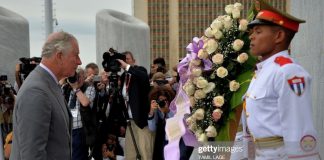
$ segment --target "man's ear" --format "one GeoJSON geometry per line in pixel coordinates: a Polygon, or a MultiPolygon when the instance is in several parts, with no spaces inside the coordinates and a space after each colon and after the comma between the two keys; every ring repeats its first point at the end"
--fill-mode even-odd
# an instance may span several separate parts
{"type": "Polygon", "coordinates": [[[275,39],[275,41],[274,41],[276,44],[285,43],[286,35],[285,31],[281,29],[279,30],[274,34],[276,34],[275,39]]]}
{"type": "Polygon", "coordinates": [[[55,53],[55,57],[56,61],[60,64],[62,64],[63,56],[64,56],[62,51],[59,51],[55,53]]]}

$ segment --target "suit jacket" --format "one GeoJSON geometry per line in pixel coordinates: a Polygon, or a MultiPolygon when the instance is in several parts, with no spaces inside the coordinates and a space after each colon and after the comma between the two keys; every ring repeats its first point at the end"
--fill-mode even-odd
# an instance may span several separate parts
{"type": "Polygon", "coordinates": [[[59,86],[49,73],[38,65],[29,75],[18,92],[14,109],[13,122],[13,140],[12,151],[10,156],[10,160],[19,160],[23,159],[30,160],[71,160],[71,127],[72,117],[64,99],[63,95],[59,86]]]}
{"type": "MultiPolygon", "coordinates": [[[[128,89],[129,99],[129,104],[131,109],[134,122],[139,126],[137,127],[143,128],[147,125],[148,113],[150,109],[150,106],[148,96],[150,89],[149,77],[145,68],[140,66],[131,66],[128,71],[131,75],[131,76],[128,89]]],[[[124,86],[125,76],[125,72],[121,77],[121,81],[124,86]]]]}

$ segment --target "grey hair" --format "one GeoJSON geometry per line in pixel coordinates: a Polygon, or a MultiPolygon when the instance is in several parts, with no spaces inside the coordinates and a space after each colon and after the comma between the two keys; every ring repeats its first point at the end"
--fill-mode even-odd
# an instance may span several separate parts
{"type": "Polygon", "coordinates": [[[50,38],[48,38],[42,49],[42,53],[41,57],[45,57],[48,58],[50,57],[55,53],[59,51],[61,51],[64,53],[70,49],[71,49],[72,45],[71,47],[72,40],[76,40],[76,38],[72,35],[69,33],[62,31],[55,33],[58,34],[50,38]]]}

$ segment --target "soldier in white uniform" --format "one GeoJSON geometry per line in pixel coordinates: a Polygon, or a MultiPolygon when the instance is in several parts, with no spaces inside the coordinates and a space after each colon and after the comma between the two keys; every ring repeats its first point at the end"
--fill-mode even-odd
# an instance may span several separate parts
{"type": "Polygon", "coordinates": [[[255,8],[259,11],[255,18],[248,26],[250,29],[250,50],[253,55],[261,57],[261,62],[257,64],[257,69],[248,89],[245,95],[245,105],[244,109],[246,116],[247,125],[255,144],[255,158],[259,160],[300,159],[310,160],[315,159],[320,159],[317,147],[318,140],[316,131],[313,124],[312,114],[311,91],[311,77],[304,68],[295,62],[289,55],[288,48],[293,37],[298,30],[299,24],[305,22],[292,16],[282,12],[260,0],[255,2],[255,8]]]}

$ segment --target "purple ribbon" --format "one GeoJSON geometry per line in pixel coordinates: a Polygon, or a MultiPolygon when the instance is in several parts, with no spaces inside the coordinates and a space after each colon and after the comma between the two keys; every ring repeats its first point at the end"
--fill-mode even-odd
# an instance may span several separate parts
{"type": "MultiPolygon", "coordinates": [[[[184,102],[180,104],[184,106],[185,108],[186,113],[190,114],[190,101],[188,96],[182,88],[182,87],[186,82],[191,74],[191,72],[189,68],[189,63],[193,60],[199,59],[198,56],[198,51],[203,48],[204,43],[203,40],[197,37],[194,37],[192,43],[189,44],[186,48],[186,49],[188,53],[184,59],[178,64],[178,66],[177,70],[180,76],[179,87],[177,91],[177,94],[173,101],[170,104],[170,109],[175,115],[177,111],[177,105],[176,103],[178,99],[180,99],[184,102]]],[[[179,159],[180,157],[179,143],[179,139],[178,139],[166,145],[164,151],[165,159],[179,159]]],[[[182,137],[184,141],[184,143],[188,146],[197,146],[198,144],[197,140],[194,134],[190,131],[185,123],[185,121],[182,121],[184,122],[179,124],[184,126],[181,127],[185,127],[185,133],[184,131],[182,137]]],[[[204,60],[203,61],[203,70],[210,70],[212,65],[212,62],[208,59],[204,60]]],[[[185,115],[179,115],[182,117],[185,115]]]]}

